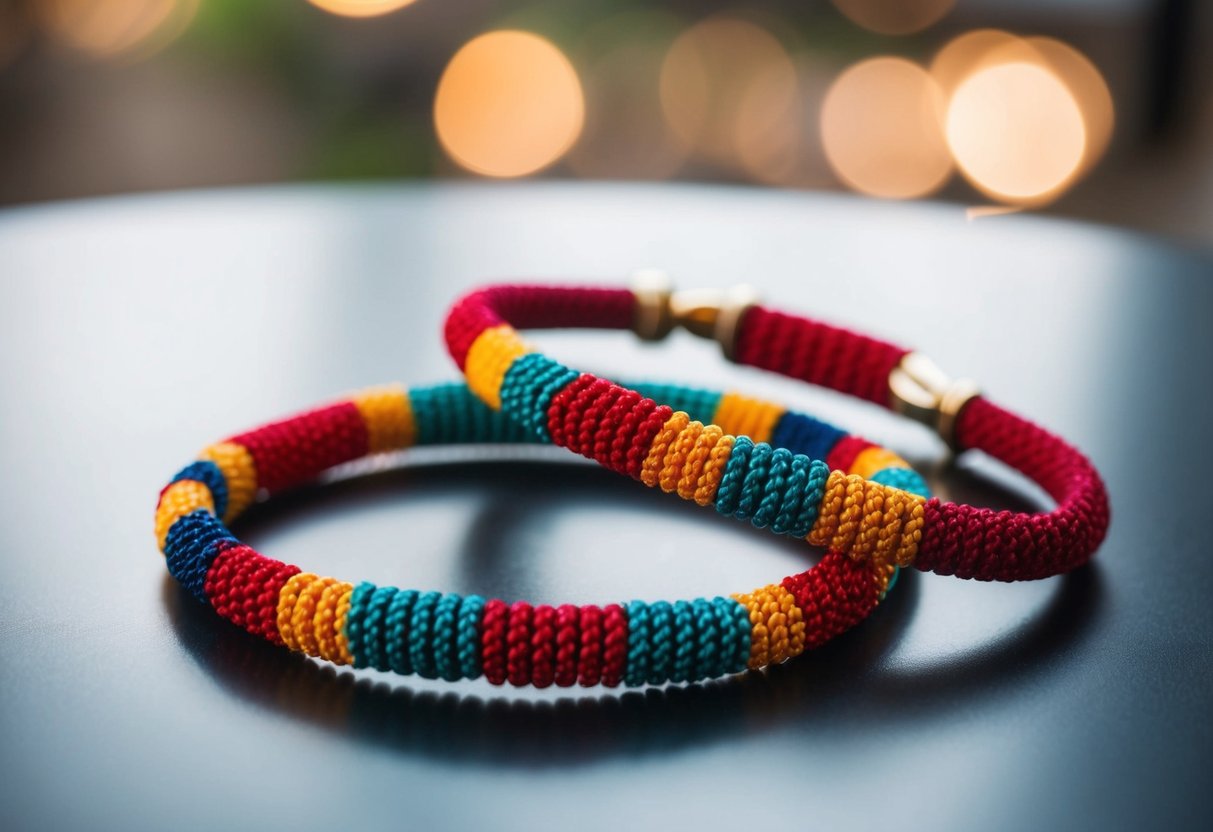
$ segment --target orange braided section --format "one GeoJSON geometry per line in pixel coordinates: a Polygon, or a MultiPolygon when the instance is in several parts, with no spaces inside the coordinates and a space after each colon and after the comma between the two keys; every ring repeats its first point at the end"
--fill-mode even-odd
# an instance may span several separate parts
{"type": "Polygon", "coordinates": [[[213,515],[215,511],[213,497],[209,488],[203,483],[191,480],[181,480],[170,485],[163,491],[156,509],[154,526],[156,539],[161,553],[165,548],[166,539],[170,528],[177,519],[199,509],[205,509],[213,515]]]}
{"type": "Polygon", "coordinates": [[[353,585],[346,582],[334,581],[325,587],[318,601],[312,623],[313,631],[319,656],[324,659],[339,665],[351,664],[353,660],[344,632],[345,622],[349,612],[353,585]]]}
{"type": "Polygon", "coordinates": [[[919,496],[834,470],[829,476],[817,519],[806,538],[810,544],[850,553],[853,558],[873,558],[882,563],[895,563],[902,567],[911,565],[922,538],[925,500],[919,496]]]}
{"type": "Polygon", "coordinates": [[[256,468],[252,455],[244,446],[229,441],[209,446],[199,453],[198,460],[213,462],[220,470],[227,484],[228,496],[227,508],[222,519],[225,523],[229,523],[243,512],[255,499],[258,486],[256,468]]]}
{"type": "Polygon", "coordinates": [[[678,436],[689,424],[691,420],[688,414],[682,411],[676,411],[667,420],[651,443],[649,451],[641,467],[640,479],[647,486],[652,487],[658,484],[661,470],[668,452],[678,436]]]}
{"type": "Polygon", "coordinates": [[[669,417],[653,441],[641,468],[641,481],[650,486],[658,485],[665,492],[675,492],[682,498],[704,505],[713,503],[735,439],[716,425],[707,425],[690,419],[687,413],[679,411],[669,417]]]}
{"type": "Polygon", "coordinates": [[[721,397],[712,421],[725,431],[736,436],[747,436],[755,442],[769,441],[779,420],[787,410],[779,404],[726,391],[721,397]]]}
{"type": "Polygon", "coordinates": [[[804,651],[806,641],[803,614],[791,592],[779,585],[772,584],[745,594],[736,594],[731,597],[748,608],[751,624],[751,653],[748,664],[751,669],[779,663],[798,655],[804,651]]]}
{"type": "Polygon", "coordinates": [[[415,443],[416,429],[410,401],[404,388],[398,385],[390,385],[365,390],[353,396],[352,400],[362,417],[367,429],[369,453],[379,453],[406,448],[415,443]]]}
{"type": "Polygon", "coordinates": [[[911,467],[904,459],[892,451],[882,447],[874,446],[863,449],[857,454],[850,467],[848,473],[860,476],[869,480],[876,473],[887,468],[907,468],[911,467]]]}
{"type": "Polygon", "coordinates": [[[715,503],[717,491],[734,444],[735,437],[727,434],[719,427],[713,425],[706,428],[689,456],[687,470],[695,472],[694,482],[687,485],[694,485],[690,496],[698,505],[705,506],[715,503]]]}
{"type": "Polygon", "coordinates": [[[485,329],[474,341],[468,351],[464,371],[470,389],[495,411],[500,409],[500,390],[505,374],[517,358],[531,351],[515,330],[507,324],[485,329]]]}
{"type": "Polygon", "coordinates": [[[283,641],[290,649],[334,662],[347,664],[352,661],[343,632],[354,585],[328,577],[321,577],[311,573],[299,573],[289,578],[280,591],[277,612],[277,626],[283,641]]]}

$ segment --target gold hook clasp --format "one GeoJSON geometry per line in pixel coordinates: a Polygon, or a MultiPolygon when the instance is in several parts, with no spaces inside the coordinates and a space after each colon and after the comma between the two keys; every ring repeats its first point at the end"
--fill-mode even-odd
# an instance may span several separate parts
{"type": "Polygon", "coordinates": [[[968,402],[981,394],[978,385],[970,379],[952,379],[937,364],[924,354],[910,351],[890,373],[888,381],[891,408],[898,413],[926,425],[936,431],[955,452],[963,450],[956,441],[955,426],[961,411],[968,402]]]}
{"type": "Polygon", "coordinates": [[[672,282],[662,271],[646,270],[634,274],[632,288],[636,301],[632,330],[644,340],[661,340],[676,328],[681,328],[699,337],[717,341],[728,359],[733,360],[738,325],[746,310],[757,302],[757,294],[750,286],[741,284],[725,289],[697,289],[674,291],[672,282]]]}

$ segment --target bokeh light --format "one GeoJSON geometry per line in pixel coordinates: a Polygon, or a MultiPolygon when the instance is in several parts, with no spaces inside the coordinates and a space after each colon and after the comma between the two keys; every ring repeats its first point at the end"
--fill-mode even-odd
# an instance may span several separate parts
{"type": "Polygon", "coordinates": [[[753,144],[763,140],[764,132],[741,123],[746,119],[755,119],[770,127],[786,116],[789,102],[797,96],[797,72],[786,50],[770,32],[751,22],[718,16],[701,22],[681,34],[667,52],[660,75],[660,96],[666,120],[677,139],[700,158],[725,167],[740,166],[738,141],[747,146],[747,154],[761,153],[753,144]]]}
{"type": "Polygon", "coordinates": [[[313,5],[323,10],[339,16],[350,17],[371,17],[384,15],[412,4],[416,0],[307,0],[313,5]]]}
{"type": "Polygon", "coordinates": [[[858,25],[873,32],[890,35],[905,35],[927,28],[948,13],[955,4],[957,0],[831,0],[841,13],[858,25]]]}
{"type": "Polygon", "coordinates": [[[79,50],[100,57],[126,56],[147,57],[165,47],[183,33],[197,13],[199,0],[43,0],[36,8],[38,17],[45,28],[58,39],[79,50]]]}
{"type": "Polygon", "coordinates": [[[586,120],[582,135],[566,158],[569,168],[581,177],[594,178],[666,179],[676,174],[687,158],[686,148],[674,138],[663,117],[658,86],[663,57],[679,28],[678,19],[656,9],[622,12],[586,30],[579,42],[578,57],[586,97],[586,120]]]}
{"type": "Polygon", "coordinates": [[[1024,204],[1040,204],[1056,196],[1073,180],[1085,155],[1086,131],[1083,116],[1076,101],[1062,79],[1036,63],[1014,62],[982,68],[958,86],[949,104],[946,120],[946,137],[959,169],[975,187],[994,198],[1024,204]]]}
{"type": "Polygon", "coordinates": [[[953,167],[940,126],[944,103],[935,82],[923,68],[902,58],[878,57],[854,65],[837,78],[825,97],[821,114],[822,143],[830,165],[841,180],[854,189],[870,195],[891,198],[915,198],[935,192],[946,182],[953,167]]]}
{"type": "Polygon", "coordinates": [[[1092,62],[1076,49],[1056,39],[1044,37],[1028,37],[1024,42],[1037,52],[1064,83],[1074,98],[1082,114],[1086,135],[1085,153],[1076,175],[1084,175],[1101,159],[1110,144],[1115,120],[1113,99],[1105,79],[1092,62]]]}
{"type": "Polygon", "coordinates": [[[979,29],[964,33],[952,39],[937,52],[930,63],[929,70],[945,97],[949,97],[961,83],[980,69],[993,63],[1020,60],[1030,60],[1031,51],[1027,48],[1022,39],[1005,31],[994,29],[979,29]],[[995,55],[1002,55],[1002,60],[996,60],[995,55]]]}
{"type": "Polygon", "coordinates": [[[435,129],[445,151],[460,165],[474,172],[497,177],[516,177],[533,173],[559,160],[577,140],[584,123],[584,96],[576,71],[562,52],[551,42],[535,34],[514,30],[499,30],[482,35],[465,44],[450,60],[439,82],[434,107],[435,129]]]}

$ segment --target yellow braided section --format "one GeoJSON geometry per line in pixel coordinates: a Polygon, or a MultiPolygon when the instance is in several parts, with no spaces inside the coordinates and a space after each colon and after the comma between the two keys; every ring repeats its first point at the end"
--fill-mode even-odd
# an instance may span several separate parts
{"type": "Polygon", "coordinates": [[[179,518],[200,509],[205,509],[213,515],[215,511],[213,497],[209,488],[203,483],[191,480],[181,480],[170,485],[163,492],[156,510],[154,527],[157,543],[162,553],[165,548],[167,535],[174,522],[179,518]]]}
{"type": "Polygon", "coordinates": [[[345,621],[348,616],[353,585],[345,582],[334,581],[325,587],[318,601],[312,624],[319,657],[340,665],[351,664],[353,660],[348,648],[348,644],[344,633],[345,621]]]}
{"type": "Polygon", "coordinates": [[[705,506],[715,502],[719,485],[735,442],[735,436],[725,434],[718,426],[709,426],[704,432],[688,460],[688,468],[696,472],[694,489],[690,496],[698,505],[705,506]],[[719,433],[709,433],[713,430],[719,433]]]}
{"type": "Polygon", "coordinates": [[[284,642],[290,649],[314,656],[320,655],[318,641],[314,624],[320,600],[326,588],[338,582],[332,578],[318,576],[312,573],[299,573],[289,579],[280,592],[277,613],[277,626],[284,642]]]}
{"type": "Polygon", "coordinates": [[[735,439],[717,426],[704,424],[689,418],[688,414],[680,411],[671,415],[655,438],[641,467],[641,481],[650,486],[657,485],[666,493],[675,492],[684,499],[693,500],[701,506],[713,503],[735,439]]]}
{"type": "Polygon", "coordinates": [[[683,411],[676,411],[667,420],[655,437],[641,468],[641,482],[650,487],[657,485],[659,481],[661,471],[665,464],[665,459],[672,445],[683,430],[687,428],[691,421],[689,415],[683,411]]]}
{"type": "Polygon", "coordinates": [[[688,486],[684,485],[689,478],[694,476],[688,465],[690,455],[706,428],[700,421],[690,421],[671,443],[663,462],[658,478],[661,489],[667,493],[675,491],[686,500],[693,496],[694,488],[693,482],[688,486]]]}
{"type": "Polygon", "coordinates": [[[749,668],[759,668],[767,665],[780,663],[801,653],[805,648],[805,624],[802,611],[796,604],[793,595],[780,585],[771,584],[746,594],[736,594],[731,597],[748,608],[752,627],[751,636],[751,653],[748,663],[749,668]]]}
{"type": "Polygon", "coordinates": [[[914,560],[922,535],[925,501],[922,497],[838,471],[833,471],[829,475],[817,519],[806,538],[810,544],[850,553],[853,558],[872,558],[881,563],[895,563],[900,566],[908,566],[914,560]]]}
{"type": "Polygon", "coordinates": [[[747,436],[755,442],[765,442],[769,441],[779,420],[786,411],[784,407],[776,403],[749,397],[737,393],[725,392],[721,398],[712,421],[726,432],[736,436],[747,436]]]}
{"type": "Polygon", "coordinates": [[[370,453],[378,453],[406,448],[415,443],[416,429],[410,401],[404,388],[398,384],[368,389],[354,395],[352,401],[359,411],[367,427],[370,453]]]}
{"type": "Polygon", "coordinates": [[[473,342],[466,356],[465,373],[469,387],[479,398],[495,410],[500,409],[500,388],[506,372],[517,358],[532,351],[510,325],[501,325],[485,329],[473,342]]]}
{"type": "Polygon", "coordinates": [[[255,464],[249,451],[241,445],[228,442],[211,445],[198,454],[198,459],[213,462],[221,471],[227,484],[228,494],[227,506],[222,520],[227,524],[238,516],[254,501],[257,490],[257,476],[255,464]]]}
{"type": "Polygon", "coordinates": [[[909,464],[897,454],[885,448],[875,446],[866,448],[856,456],[847,473],[856,475],[869,479],[878,472],[887,468],[910,468],[909,464]]]}

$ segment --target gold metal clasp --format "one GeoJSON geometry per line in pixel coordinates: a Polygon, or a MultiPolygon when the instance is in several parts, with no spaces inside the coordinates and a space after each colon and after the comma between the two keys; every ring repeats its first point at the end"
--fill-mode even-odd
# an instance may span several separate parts
{"type": "Polygon", "coordinates": [[[750,286],[741,284],[725,289],[697,289],[674,291],[672,282],[663,272],[646,270],[633,275],[633,292],[637,300],[632,329],[644,340],[661,340],[676,328],[681,328],[697,336],[717,341],[727,359],[733,359],[738,326],[745,311],[757,302],[757,294],[750,286]]]}
{"type": "Polygon", "coordinates": [[[891,408],[898,413],[926,425],[936,431],[954,451],[964,450],[956,443],[955,426],[961,411],[968,402],[981,394],[978,385],[970,379],[952,379],[930,358],[920,353],[910,351],[890,373],[888,381],[891,408]]]}

